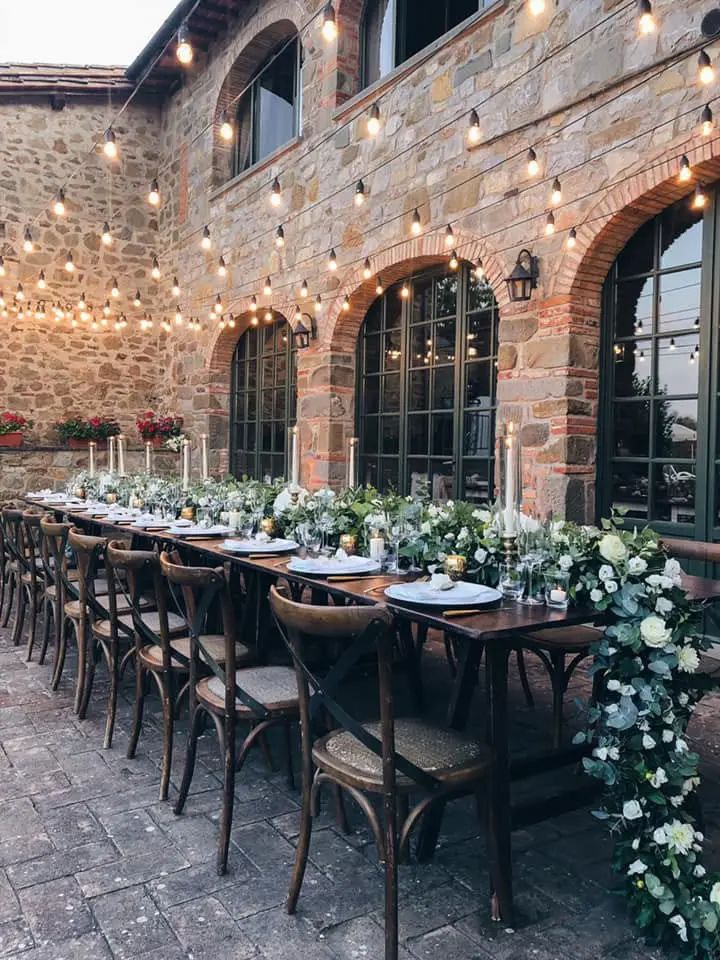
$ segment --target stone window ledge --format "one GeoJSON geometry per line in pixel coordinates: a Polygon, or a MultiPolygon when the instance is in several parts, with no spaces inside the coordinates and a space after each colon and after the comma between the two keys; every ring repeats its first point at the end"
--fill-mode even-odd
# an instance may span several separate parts
{"type": "Polygon", "coordinates": [[[238,186],[274,164],[281,158],[295,149],[303,142],[303,137],[298,135],[255,164],[240,173],[220,186],[212,189],[209,200],[213,202],[219,199],[227,192],[238,186]]]}
{"type": "Polygon", "coordinates": [[[407,60],[400,64],[387,74],[342,103],[332,114],[333,121],[342,121],[353,111],[362,105],[372,103],[390,88],[397,85],[409,74],[475,28],[479,22],[496,15],[507,6],[508,0],[498,0],[490,6],[479,11],[440,37],[407,60]]]}

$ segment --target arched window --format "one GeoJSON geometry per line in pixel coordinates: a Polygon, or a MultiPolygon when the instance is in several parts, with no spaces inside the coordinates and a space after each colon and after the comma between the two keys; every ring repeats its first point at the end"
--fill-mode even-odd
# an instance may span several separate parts
{"type": "Polygon", "coordinates": [[[263,159],[300,134],[301,100],[301,43],[296,35],[289,40],[284,40],[265,61],[238,102],[236,116],[236,134],[232,173],[234,177],[263,159]]]}
{"type": "Polygon", "coordinates": [[[602,397],[597,511],[605,515],[612,507],[625,509],[629,523],[651,521],[658,530],[707,540],[720,538],[719,498],[720,468],[718,437],[718,311],[716,290],[720,264],[713,240],[717,229],[715,196],[704,214],[685,199],[671,206],[639,230],[618,257],[604,286],[602,397]]]}
{"type": "Polygon", "coordinates": [[[407,296],[403,296],[403,282],[396,284],[372,304],[366,316],[360,336],[357,409],[362,481],[412,494],[425,484],[434,498],[447,499],[457,495],[483,503],[493,495],[494,426],[496,398],[497,305],[489,284],[474,277],[466,263],[456,273],[438,269],[407,280],[407,296]]]}
{"type": "Polygon", "coordinates": [[[233,355],[231,405],[231,470],[236,477],[247,475],[258,479],[279,477],[287,475],[287,439],[289,427],[295,423],[297,386],[296,369],[296,357],[290,326],[280,315],[276,315],[276,322],[250,328],[240,337],[233,355]]]}
{"type": "Polygon", "coordinates": [[[490,5],[495,0],[367,0],[363,20],[362,34],[363,48],[363,81],[365,86],[373,83],[472,15],[490,5]]]}

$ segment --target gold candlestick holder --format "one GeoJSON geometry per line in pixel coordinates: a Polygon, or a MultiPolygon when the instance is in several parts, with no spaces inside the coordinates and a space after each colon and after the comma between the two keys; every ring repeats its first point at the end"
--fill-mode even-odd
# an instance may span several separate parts
{"type": "Polygon", "coordinates": [[[518,558],[517,534],[503,534],[502,538],[502,542],[505,558],[505,562],[509,564],[515,562],[518,558]]]}

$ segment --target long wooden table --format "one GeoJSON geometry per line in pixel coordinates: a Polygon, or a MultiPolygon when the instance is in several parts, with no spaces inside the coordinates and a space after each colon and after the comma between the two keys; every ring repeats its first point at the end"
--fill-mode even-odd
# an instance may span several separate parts
{"type": "MultiPolygon", "coordinates": [[[[511,830],[577,808],[599,790],[596,781],[586,782],[577,790],[562,793],[541,803],[511,806],[511,780],[564,766],[579,759],[587,748],[575,747],[512,763],[510,754],[508,712],[508,668],[510,653],[523,643],[520,638],[550,628],[570,627],[599,621],[595,610],[585,607],[571,607],[565,611],[511,602],[461,619],[447,618],[437,611],[414,608],[388,600],[383,592],[388,585],[402,581],[393,576],[373,576],[341,581],[314,577],[287,570],[288,557],[251,558],[222,550],[217,539],[180,538],[165,531],[134,530],[127,524],[111,524],[104,518],[66,509],[60,504],[31,501],[36,505],[69,517],[76,525],[120,536],[169,544],[174,548],[195,553],[205,565],[231,564],[253,582],[254,589],[249,591],[243,628],[253,630],[260,645],[264,639],[264,608],[270,585],[280,579],[288,581],[297,594],[307,587],[343,603],[386,604],[396,617],[403,642],[419,675],[420,648],[412,642],[412,624],[435,629],[460,640],[462,649],[448,710],[448,724],[458,729],[466,725],[481,658],[485,655],[487,706],[485,736],[494,756],[489,794],[490,828],[494,833],[497,858],[504,864],[502,889],[495,890],[492,904],[497,918],[511,925],[514,918],[511,861],[511,830]]],[[[720,599],[720,582],[687,576],[687,588],[696,599],[720,599]]],[[[433,848],[442,809],[429,824],[422,849],[433,848]]]]}

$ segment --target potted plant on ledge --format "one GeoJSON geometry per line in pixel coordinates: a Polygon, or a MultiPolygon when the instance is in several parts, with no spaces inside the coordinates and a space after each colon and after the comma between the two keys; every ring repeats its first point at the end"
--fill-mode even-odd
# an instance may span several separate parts
{"type": "Polygon", "coordinates": [[[6,411],[0,415],[0,447],[8,447],[17,448],[23,445],[25,435],[30,431],[33,425],[33,421],[29,420],[21,415],[10,411],[6,411]]]}
{"type": "Polygon", "coordinates": [[[170,439],[181,436],[183,424],[183,418],[178,416],[157,414],[152,410],[147,410],[136,418],[137,430],[144,442],[152,442],[155,447],[160,447],[170,439]]]}
{"type": "Polygon", "coordinates": [[[108,417],[93,417],[86,420],[81,418],[71,417],[56,424],[55,427],[60,443],[72,449],[82,449],[88,446],[89,441],[96,441],[100,447],[104,446],[108,438],[120,434],[120,427],[117,421],[108,417]]]}

